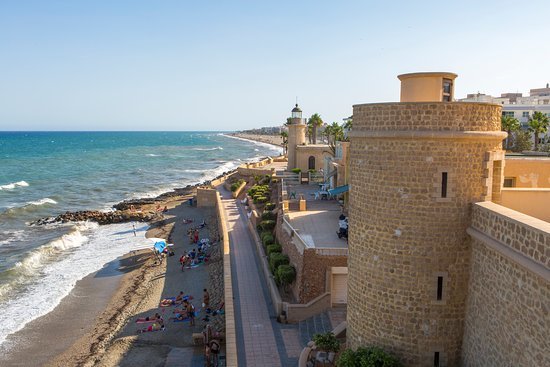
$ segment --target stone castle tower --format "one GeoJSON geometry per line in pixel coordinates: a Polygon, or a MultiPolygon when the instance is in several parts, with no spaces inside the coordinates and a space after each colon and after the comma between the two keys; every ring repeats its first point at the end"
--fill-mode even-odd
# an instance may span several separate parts
{"type": "Polygon", "coordinates": [[[298,104],[296,104],[292,111],[290,121],[290,125],[288,125],[288,170],[290,170],[297,167],[296,150],[296,146],[305,144],[306,140],[305,134],[306,128],[305,120],[302,117],[302,110],[298,106],[298,104]]]}
{"type": "Polygon", "coordinates": [[[500,145],[506,134],[500,131],[501,106],[491,104],[452,102],[455,73],[417,73],[398,76],[402,82],[401,103],[355,104],[353,112],[353,130],[351,134],[350,165],[351,169],[348,300],[348,322],[347,337],[351,348],[370,345],[378,345],[395,354],[408,366],[459,366],[460,360],[470,261],[470,239],[466,232],[470,222],[471,203],[487,200],[498,201],[501,187],[503,153],[500,145]]]}

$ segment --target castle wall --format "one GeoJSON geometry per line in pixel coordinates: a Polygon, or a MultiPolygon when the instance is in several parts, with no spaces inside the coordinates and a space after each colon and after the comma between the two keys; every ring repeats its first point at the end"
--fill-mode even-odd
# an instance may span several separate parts
{"type": "Polygon", "coordinates": [[[550,224],[540,221],[490,202],[486,202],[473,205],[472,222],[469,232],[472,237],[472,262],[469,285],[462,356],[464,366],[550,366],[550,342],[548,337],[550,330],[549,306],[550,302],[550,224]]]}
{"type": "Polygon", "coordinates": [[[330,256],[317,254],[315,248],[309,248],[301,247],[285,229],[283,223],[282,216],[280,213],[278,220],[276,231],[277,240],[281,245],[284,253],[288,255],[290,263],[296,268],[297,276],[295,281],[291,287],[293,295],[298,303],[307,303],[324,293],[328,291],[327,286],[327,273],[331,267],[343,267],[347,266],[347,256],[330,256]]]}
{"type": "Polygon", "coordinates": [[[406,366],[433,366],[436,352],[441,366],[458,366],[460,361],[470,262],[470,246],[466,230],[470,223],[470,204],[490,197],[498,192],[502,175],[501,170],[492,168],[502,157],[501,142],[505,135],[500,132],[500,105],[443,103],[392,103],[354,106],[354,125],[351,133],[350,166],[351,177],[348,276],[348,341],[351,348],[376,344],[396,354],[406,366]],[[442,175],[446,172],[447,181],[446,194],[442,193],[442,175]],[[442,278],[441,299],[437,297],[438,277],[442,278]]]}

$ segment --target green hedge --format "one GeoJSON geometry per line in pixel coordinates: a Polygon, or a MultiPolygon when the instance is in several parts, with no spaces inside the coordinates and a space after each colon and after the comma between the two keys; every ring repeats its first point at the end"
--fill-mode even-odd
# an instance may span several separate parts
{"type": "Polygon", "coordinates": [[[244,180],[243,179],[239,179],[239,180],[233,183],[230,187],[231,191],[234,192],[240,187],[243,182],[244,184],[244,180]]]}
{"type": "Polygon", "coordinates": [[[273,220],[262,220],[258,226],[261,230],[266,231],[271,231],[275,228],[276,222],[273,220]]]}
{"type": "MultiPolygon", "coordinates": [[[[262,213],[261,218],[263,220],[275,220],[277,215],[268,210],[267,210],[262,213]]],[[[268,203],[266,206],[266,210],[267,208],[268,203]]]]}
{"type": "Polygon", "coordinates": [[[270,198],[263,196],[259,196],[261,197],[254,198],[253,202],[256,204],[260,203],[264,203],[270,200],[268,199],[270,198]]]}
{"type": "Polygon", "coordinates": [[[369,347],[361,347],[354,351],[350,349],[345,350],[340,356],[336,362],[336,367],[400,367],[401,365],[400,361],[394,356],[375,346],[371,346],[369,347]]]}
{"type": "Polygon", "coordinates": [[[271,211],[271,210],[275,209],[276,205],[275,203],[267,203],[265,206],[265,210],[271,211]]]}
{"type": "Polygon", "coordinates": [[[275,243],[275,242],[274,238],[272,234],[268,232],[263,232],[261,239],[264,246],[268,246],[275,243]]]}
{"type": "Polygon", "coordinates": [[[266,251],[268,258],[271,254],[272,253],[280,253],[282,252],[282,248],[280,244],[274,243],[272,244],[266,245],[266,251]]]}
{"type": "Polygon", "coordinates": [[[269,263],[271,270],[272,273],[275,273],[275,270],[281,265],[287,265],[289,264],[289,260],[288,256],[281,253],[275,252],[273,252],[269,257],[269,263]]]}
{"type": "Polygon", "coordinates": [[[301,169],[299,168],[294,168],[291,170],[292,172],[297,174],[301,172],[301,169]]]}
{"type": "Polygon", "coordinates": [[[285,264],[277,267],[275,274],[275,279],[277,283],[278,284],[284,286],[291,284],[295,281],[296,277],[296,271],[294,267],[290,265],[285,264]]]}

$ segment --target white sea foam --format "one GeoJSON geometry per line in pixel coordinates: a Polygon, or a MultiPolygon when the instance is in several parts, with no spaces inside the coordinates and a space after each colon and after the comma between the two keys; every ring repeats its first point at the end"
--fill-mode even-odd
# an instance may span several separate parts
{"type": "Polygon", "coordinates": [[[146,156],[153,157],[159,157],[160,155],[149,153],[151,154],[146,154],[146,156]]]}
{"type": "Polygon", "coordinates": [[[0,232],[2,235],[1,234],[0,246],[3,245],[13,242],[17,241],[21,241],[27,237],[27,233],[23,230],[12,230],[14,231],[6,230],[8,231],[4,231],[0,232]]]}
{"type": "Polygon", "coordinates": [[[17,278],[20,283],[16,295],[12,295],[5,301],[0,301],[0,313],[3,317],[2,329],[0,327],[0,346],[4,343],[7,336],[21,329],[29,322],[53,310],[59,303],[74,287],[77,281],[89,274],[99,270],[107,263],[135,249],[137,244],[143,243],[146,226],[138,227],[138,237],[134,237],[131,223],[107,225],[91,229],[96,226],[85,223],[77,225],[72,232],[38,249],[42,254],[38,255],[32,254],[22,262],[17,271],[27,267],[17,278]],[[49,252],[47,262],[43,252],[49,252]]]}
{"type": "Polygon", "coordinates": [[[31,201],[27,202],[25,206],[33,205],[35,206],[39,206],[47,204],[57,204],[57,201],[47,197],[36,201],[31,201]]]}
{"type": "Polygon", "coordinates": [[[210,148],[193,148],[190,150],[199,151],[209,151],[222,150],[224,149],[220,146],[216,147],[210,148]]]}
{"type": "Polygon", "coordinates": [[[25,181],[19,181],[17,182],[16,182],[4,185],[0,185],[0,190],[12,190],[16,188],[17,187],[27,187],[30,185],[25,181]]]}

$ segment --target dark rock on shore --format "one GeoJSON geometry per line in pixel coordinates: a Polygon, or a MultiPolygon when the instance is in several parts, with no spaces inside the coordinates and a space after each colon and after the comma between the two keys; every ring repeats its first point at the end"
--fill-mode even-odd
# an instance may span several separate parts
{"type": "Polygon", "coordinates": [[[43,218],[31,223],[31,225],[40,225],[56,223],[63,223],[79,221],[87,221],[87,220],[96,222],[101,225],[115,223],[134,222],[148,222],[162,220],[162,214],[154,212],[136,212],[118,210],[111,212],[87,211],[67,212],[56,217],[43,218]]]}

